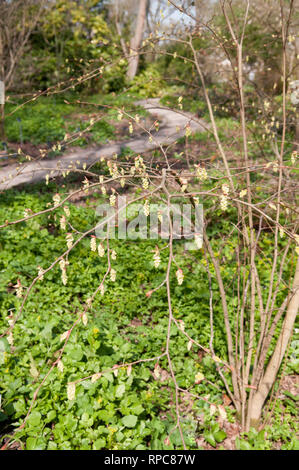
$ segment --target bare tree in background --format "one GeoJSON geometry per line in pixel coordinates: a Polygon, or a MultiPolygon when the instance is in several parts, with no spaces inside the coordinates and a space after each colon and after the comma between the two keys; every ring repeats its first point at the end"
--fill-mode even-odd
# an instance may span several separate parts
{"type": "Polygon", "coordinates": [[[129,61],[127,76],[129,80],[133,79],[137,72],[139,57],[138,48],[139,50],[143,37],[148,11],[149,0],[143,0],[139,2],[135,0],[114,0],[110,2],[109,15],[110,19],[114,23],[116,31],[119,37],[120,44],[124,55],[129,61]]]}
{"type": "Polygon", "coordinates": [[[195,16],[197,21],[203,21],[207,22],[210,18],[213,12],[214,3],[216,3],[209,0],[194,0],[195,10],[195,16]]]}
{"type": "Polygon", "coordinates": [[[142,40],[144,29],[146,14],[148,0],[140,0],[139,6],[136,23],[136,28],[135,33],[132,37],[130,44],[130,53],[127,77],[130,81],[136,76],[139,60],[139,50],[142,40]]]}
{"type": "MultiPolygon", "coordinates": [[[[3,83],[5,88],[8,89],[12,86],[16,70],[18,63],[25,51],[29,38],[39,19],[44,5],[44,1],[32,0],[16,0],[12,1],[4,0],[0,0],[0,79],[3,83]]],[[[4,139],[4,104],[1,104],[0,125],[0,137],[4,139]]]]}
{"type": "Polygon", "coordinates": [[[120,39],[120,43],[125,57],[127,58],[128,56],[128,51],[127,44],[126,44],[123,32],[122,18],[123,14],[124,6],[125,5],[121,4],[120,0],[115,0],[111,5],[110,15],[115,25],[117,33],[120,39]]]}

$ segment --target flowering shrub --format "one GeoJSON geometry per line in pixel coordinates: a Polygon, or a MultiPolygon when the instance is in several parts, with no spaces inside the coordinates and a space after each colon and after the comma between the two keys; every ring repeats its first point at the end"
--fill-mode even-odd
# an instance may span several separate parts
{"type": "MultiPolygon", "coordinates": [[[[226,2],[220,5],[230,45],[234,52],[230,57],[231,84],[238,88],[237,117],[218,121],[194,38],[207,32],[203,24],[180,39],[190,51],[188,58],[172,53],[175,60],[192,60],[192,69],[199,79],[209,115],[209,123],[202,123],[211,139],[210,148],[206,140],[204,150],[192,147],[195,118],[184,112],[182,95],[176,98],[179,119],[170,143],[170,129],[156,121],[147,129],[139,116],[117,102],[111,106],[118,121],[125,119],[129,136],[138,128],[143,132],[142,152],[103,155],[91,163],[73,162],[65,168],[62,159],[47,173],[39,194],[5,192],[6,184],[13,184],[13,175],[2,181],[3,201],[0,225],[3,250],[2,270],[1,359],[5,369],[2,421],[14,420],[14,434],[27,448],[146,449],[199,448],[198,434],[213,448],[226,441],[228,427],[236,418],[238,430],[248,434],[248,442],[238,438],[234,444],[238,448],[269,447],[265,434],[249,429],[266,425],[272,403],[277,403],[277,379],[287,357],[299,303],[299,265],[294,173],[298,154],[293,147],[293,130],[288,128],[288,109],[286,52],[292,9],[290,4],[287,18],[281,13],[281,35],[283,58],[281,110],[275,116],[276,102],[267,98],[258,102],[256,116],[263,115],[259,126],[247,120],[247,109],[252,99],[247,100],[243,48],[250,5],[247,1],[238,32],[226,2]],[[172,208],[181,201],[194,209],[204,205],[204,219],[198,231],[195,217],[183,215],[184,222],[179,226],[172,208]],[[111,220],[121,211],[120,196],[124,190],[128,193],[126,218],[116,227],[111,220]],[[145,238],[141,229],[151,228],[151,208],[159,204],[167,210],[157,210],[155,231],[150,239],[145,238]],[[186,224],[194,226],[192,249],[177,234],[186,224]],[[121,224],[127,229],[141,228],[135,239],[111,236],[110,229],[123,234],[121,224]],[[98,203],[107,211],[106,218],[98,220],[98,203]],[[70,172],[79,175],[75,185],[71,183],[70,172]],[[135,203],[142,207],[137,216],[133,213],[135,203]],[[75,205],[83,197],[86,208],[75,205]],[[175,154],[172,145],[183,146],[175,154]]],[[[66,135],[55,146],[59,151],[82,135],[66,135]]],[[[154,94],[152,80],[138,86],[139,93],[154,94]]],[[[297,448],[292,435],[285,433],[289,448],[297,448]]],[[[44,148],[34,162],[47,162],[44,148]]],[[[29,169],[25,162],[16,170],[21,174],[29,169]]],[[[219,47],[217,24],[212,35],[219,47]]],[[[87,127],[97,124],[93,116],[87,127]]],[[[227,52],[226,40],[219,45],[227,52]]]]}

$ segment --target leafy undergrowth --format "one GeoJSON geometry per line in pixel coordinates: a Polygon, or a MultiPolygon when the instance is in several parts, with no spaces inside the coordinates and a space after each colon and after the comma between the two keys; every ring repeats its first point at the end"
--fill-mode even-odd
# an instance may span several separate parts
{"type": "MultiPolygon", "coordinates": [[[[120,131],[117,118],[118,113],[117,108],[125,107],[130,115],[143,117],[147,115],[146,111],[141,107],[134,105],[134,101],[141,99],[139,95],[125,94],[116,97],[113,93],[109,95],[95,95],[83,97],[79,95],[67,93],[63,95],[42,96],[36,101],[29,101],[25,106],[21,106],[24,101],[13,97],[5,106],[6,119],[5,124],[5,130],[8,147],[14,150],[20,147],[23,151],[34,155],[34,146],[47,145],[50,149],[56,143],[63,140],[65,135],[76,135],[76,140],[72,139],[72,145],[81,146],[96,144],[102,144],[120,137],[125,138],[129,137],[128,125],[120,131]],[[97,121],[90,127],[90,119],[97,121]],[[99,114],[104,116],[99,120],[99,114]]],[[[37,148],[37,155],[40,153],[37,148]]]]}
{"type": "MultiPolygon", "coordinates": [[[[163,281],[167,264],[167,250],[161,250],[161,264],[157,270],[153,264],[153,251],[157,243],[162,249],[166,244],[161,241],[110,241],[110,248],[116,250],[117,258],[111,262],[117,273],[116,282],[107,281],[104,296],[98,294],[88,314],[88,324],[79,323],[73,330],[62,357],[63,369],[55,367],[41,388],[24,428],[17,429],[23,422],[32,401],[34,393],[57,357],[62,344],[61,335],[72,326],[82,311],[83,305],[98,286],[107,269],[107,260],[90,250],[90,237],[79,243],[70,253],[67,286],[61,282],[61,271],[57,265],[35,284],[14,329],[12,347],[4,336],[0,341],[0,360],[2,369],[0,417],[4,442],[7,434],[16,430],[14,437],[25,449],[181,449],[182,445],[176,423],[174,388],[165,357],[159,361],[160,371],[159,378],[154,373],[155,361],[135,364],[131,371],[126,367],[120,368],[117,375],[113,373],[113,366],[158,356],[165,350],[168,315],[166,290],[162,288],[149,297],[145,294],[163,281]],[[101,376],[94,384],[90,379],[77,383],[75,399],[71,401],[67,399],[67,384],[100,372],[101,376]]],[[[289,403],[296,403],[296,396],[285,396],[277,402],[272,424],[265,432],[240,436],[233,409],[216,372],[214,361],[194,345],[190,351],[187,346],[188,340],[176,326],[171,329],[170,351],[179,387],[189,391],[181,394],[180,410],[183,433],[187,448],[247,449],[296,448],[294,410],[289,403]]],[[[22,299],[17,298],[15,286],[19,280],[24,287],[28,287],[37,274],[37,265],[45,269],[66,250],[65,233],[59,228],[59,219],[64,211],[60,208],[53,213],[42,215],[28,222],[6,227],[0,231],[0,298],[1,302],[0,333],[5,332],[9,325],[8,321],[18,314],[22,299]]],[[[198,251],[187,257],[182,244],[177,240],[174,247],[178,264],[186,272],[184,283],[178,287],[174,271],[171,275],[171,286],[174,317],[184,322],[186,333],[208,348],[210,334],[209,315],[209,289],[203,264],[204,260],[202,252],[198,251]]],[[[57,190],[54,184],[33,186],[27,191],[10,191],[0,197],[0,222],[21,218],[25,209],[36,211],[45,209],[57,190]]],[[[92,227],[96,220],[94,208],[69,205],[71,224],[80,232],[92,227]]],[[[222,360],[226,358],[225,340],[221,315],[216,314],[221,310],[215,283],[215,352],[222,360]]],[[[230,382],[228,371],[225,378],[230,382]]]]}

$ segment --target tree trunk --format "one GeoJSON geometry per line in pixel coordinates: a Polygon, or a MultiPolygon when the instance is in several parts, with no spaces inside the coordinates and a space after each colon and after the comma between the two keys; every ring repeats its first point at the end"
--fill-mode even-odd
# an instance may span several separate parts
{"type": "MultiPolygon", "coordinates": [[[[296,120],[295,140],[295,150],[298,151],[299,139],[299,119],[296,120]]],[[[295,59],[296,61],[299,55],[299,39],[298,36],[295,40],[295,59]]],[[[299,80],[299,67],[297,62],[297,66],[295,69],[295,76],[296,80],[299,80]]],[[[298,108],[297,109],[298,111],[298,108]]]]}
{"type": "Polygon", "coordinates": [[[293,284],[293,290],[291,299],[288,306],[280,335],[276,344],[275,349],[266,369],[266,371],[260,383],[257,391],[253,397],[251,408],[248,412],[251,426],[257,427],[260,421],[263,407],[269,392],[273,386],[276,378],[293,330],[294,324],[299,306],[299,256],[298,259],[293,284]]]}
{"type": "Polygon", "coordinates": [[[128,56],[128,52],[126,44],[123,35],[121,22],[120,17],[121,17],[120,12],[120,7],[119,0],[115,0],[115,1],[112,5],[111,14],[111,18],[114,22],[116,27],[117,33],[120,39],[120,43],[125,57],[126,59],[128,56]]]}
{"type": "Polygon", "coordinates": [[[5,127],[4,123],[5,113],[5,90],[4,71],[4,67],[3,46],[3,42],[1,32],[0,33],[0,137],[1,141],[5,141],[5,127]]]}
{"type": "Polygon", "coordinates": [[[196,22],[200,23],[198,22],[200,22],[201,9],[200,0],[195,0],[195,12],[196,22]]]}
{"type": "Polygon", "coordinates": [[[139,5],[138,15],[137,16],[136,29],[135,33],[132,38],[130,44],[130,54],[127,75],[128,80],[132,80],[135,76],[137,72],[138,65],[139,59],[139,49],[141,44],[143,33],[146,14],[147,4],[147,0],[140,0],[139,5]]]}
{"type": "Polygon", "coordinates": [[[5,115],[4,104],[1,103],[0,106],[0,140],[3,142],[5,139],[5,115]]]}

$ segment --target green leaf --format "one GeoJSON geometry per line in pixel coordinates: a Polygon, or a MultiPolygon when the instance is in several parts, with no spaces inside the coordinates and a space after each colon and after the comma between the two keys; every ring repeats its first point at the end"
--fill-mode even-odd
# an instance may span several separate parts
{"type": "Polygon", "coordinates": [[[246,440],[242,439],[240,439],[237,437],[235,442],[237,450],[252,450],[252,448],[250,444],[246,440]]]}
{"type": "Polygon", "coordinates": [[[50,441],[48,445],[48,450],[56,450],[57,448],[57,444],[55,442],[51,441],[50,441]]]}
{"type": "Polygon", "coordinates": [[[125,391],[125,386],[126,385],[122,384],[118,386],[117,386],[116,390],[115,395],[117,398],[121,398],[124,395],[125,391]]]}
{"type": "Polygon", "coordinates": [[[30,368],[30,372],[31,376],[35,379],[37,379],[37,378],[39,375],[39,373],[36,367],[34,362],[32,362],[30,368]]]}
{"type": "Polygon", "coordinates": [[[299,399],[299,395],[294,396],[296,395],[294,395],[290,392],[286,390],[282,393],[284,393],[284,395],[290,398],[295,401],[298,401],[299,399]]]}
{"type": "Polygon", "coordinates": [[[204,437],[207,443],[208,443],[214,447],[216,447],[216,441],[214,437],[214,436],[215,435],[210,432],[205,432],[204,435],[204,437]]]}
{"type": "Polygon", "coordinates": [[[36,449],[37,439],[38,438],[29,437],[28,439],[27,437],[26,444],[26,450],[34,450],[36,449]]]}
{"type": "Polygon", "coordinates": [[[292,443],[292,450],[297,450],[298,452],[299,448],[299,440],[295,438],[294,439],[292,443]]]}
{"type": "Polygon", "coordinates": [[[42,439],[32,437],[28,437],[26,441],[26,450],[44,450],[45,446],[44,440],[42,439]]]}
{"type": "Polygon", "coordinates": [[[0,422],[6,421],[8,418],[8,416],[4,413],[0,411],[0,422]]]}
{"type": "Polygon", "coordinates": [[[99,450],[105,447],[106,443],[106,442],[104,438],[99,438],[101,439],[98,439],[94,442],[93,447],[94,450],[99,450]]]}
{"type": "Polygon", "coordinates": [[[0,341],[0,364],[4,364],[5,360],[5,352],[7,352],[11,349],[10,348],[9,344],[6,338],[1,338],[0,341]]]}
{"type": "Polygon", "coordinates": [[[45,423],[49,423],[53,421],[54,420],[56,416],[56,411],[54,410],[52,410],[48,412],[47,415],[46,420],[45,418],[45,423]]]}
{"type": "Polygon", "coordinates": [[[129,415],[122,418],[123,425],[129,428],[134,428],[137,422],[137,416],[133,415],[129,415]]]}
{"type": "Polygon", "coordinates": [[[29,417],[28,420],[28,424],[30,424],[32,426],[38,426],[40,424],[41,418],[41,414],[37,411],[33,411],[29,417]]]}
{"type": "Polygon", "coordinates": [[[70,344],[66,349],[66,353],[70,358],[71,356],[72,361],[81,361],[81,360],[83,356],[83,351],[80,345],[72,345],[70,344]]]}
{"type": "Polygon", "coordinates": [[[223,430],[219,430],[221,431],[218,431],[214,433],[214,437],[217,443],[219,443],[223,441],[226,437],[227,436],[225,432],[223,430]]]}
{"type": "Polygon", "coordinates": [[[134,414],[139,415],[144,411],[144,409],[142,405],[140,404],[138,404],[133,406],[130,409],[134,414]]]}
{"type": "Polygon", "coordinates": [[[7,352],[11,349],[10,348],[9,344],[6,338],[4,337],[2,338],[0,338],[0,353],[3,352],[7,352]]]}

